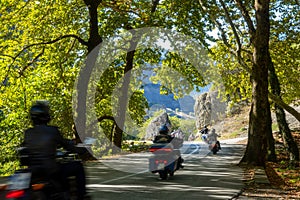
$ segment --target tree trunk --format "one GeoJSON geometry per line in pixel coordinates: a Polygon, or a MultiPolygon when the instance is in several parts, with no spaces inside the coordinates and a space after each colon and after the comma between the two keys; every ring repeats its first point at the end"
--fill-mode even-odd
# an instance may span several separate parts
{"type": "MultiPolygon", "coordinates": [[[[130,46],[126,56],[126,65],[124,71],[124,77],[123,82],[120,93],[119,100],[119,105],[117,110],[116,127],[114,136],[113,140],[114,144],[113,153],[117,153],[121,150],[122,144],[123,130],[125,123],[127,106],[128,104],[128,94],[131,75],[131,71],[133,68],[133,64],[135,52],[135,50],[139,41],[141,37],[142,36],[130,27],[132,35],[132,38],[130,42],[130,46]]],[[[153,5],[152,6],[151,13],[155,13],[159,0],[152,1],[153,5]]]]}
{"type": "MultiPolygon", "coordinates": [[[[296,142],[295,142],[290,130],[287,122],[285,113],[282,107],[275,103],[275,112],[279,130],[283,137],[284,144],[288,151],[290,155],[290,165],[293,166],[297,165],[299,161],[299,150],[296,142]]],[[[269,74],[269,79],[272,93],[280,98],[281,94],[281,90],[279,81],[275,71],[275,69],[270,57],[269,74]]]]}
{"type": "Polygon", "coordinates": [[[245,163],[250,164],[256,166],[265,166],[265,162],[267,158],[268,152],[268,135],[272,134],[271,125],[271,118],[270,107],[268,99],[268,62],[269,64],[268,56],[269,46],[268,46],[270,30],[269,15],[269,0],[256,0],[255,3],[256,17],[257,27],[253,43],[254,49],[253,58],[253,62],[254,60],[251,77],[252,85],[252,99],[250,115],[248,135],[248,142],[247,146],[246,151],[240,163],[245,163]]]}
{"type": "Polygon", "coordinates": [[[293,166],[297,166],[299,161],[299,150],[297,144],[294,139],[293,137],[286,121],[285,113],[283,109],[277,105],[275,105],[275,109],[277,121],[279,128],[281,134],[282,134],[285,147],[286,147],[290,157],[290,165],[293,166]]]}
{"type": "Polygon", "coordinates": [[[131,75],[131,71],[133,67],[134,56],[137,45],[140,38],[140,36],[136,36],[136,35],[135,31],[132,31],[132,41],[131,39],[130,44],[129,51],[127,52],[126,61],[126,65],[124,71],[124,76],[119,98],[118,105],[119,103],[116,116],[116,127],[113,141],[114,143],[113,153],[118,153],[121,149],[122,145],[122,141],[123,131],[125,124],[126,114],[128,102],[128,94],[130,82],[131,75]]]}
{"type": "Polygon", "coordinates": [[[88,87],[88,85],[93,68],[97,58],[99,49],[98,45],[102,42],[102,39],[98,32],[98,16],[97,9],[101,1],[99,0],[92,1],[88,0],[84,1],[88,8],[90,17],[90,23],[89,38],[87,46],[88,50],[87,58],[86,60],[85,67],[80,70],[77,86],[77,97],[76,120],[75,118],[76,129],[81,137],[84,138],[88,136],[86,129],[87,117],[86,119],[87,112],[86,114],[87,108],[86,102],[88,87]]]}

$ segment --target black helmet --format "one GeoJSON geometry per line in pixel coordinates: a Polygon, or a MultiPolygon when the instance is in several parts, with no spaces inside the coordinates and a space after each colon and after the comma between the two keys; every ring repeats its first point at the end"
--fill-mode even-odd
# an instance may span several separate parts
{"type": "Polygon", "coordinates": [[[169,130],[167,126],[166,125],[162,125],[159,130],[159,133],[162,134],[168,134],[169,130]]]}
{"type": "Polygon", "coordinates": [[[49,106],[48,101],[44,101],[38,100],[40,101],[36,101],[32,106],[30,110],[30,114],[31,120],[32,120],[34,124],[45,124],[49,122],[50,121],[49,106]]]}

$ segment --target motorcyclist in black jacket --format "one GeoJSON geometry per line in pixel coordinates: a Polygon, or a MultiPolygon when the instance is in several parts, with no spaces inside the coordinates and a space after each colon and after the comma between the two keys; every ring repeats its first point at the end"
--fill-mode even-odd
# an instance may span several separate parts
{"type": "Polygon", "coordinates": [[[183,166],[182,164],[184,160],[182,159],[180,151],[178,150],[182,144],[183,142],[184,141],[178,138],[173,137],[167,133],[169,133],[169,130],[167,126],[166,125],[162,125],[159,130],[159,134],[154,137],[153,143],[172,143],[175,149],[177,149],[177,151],[176,151],[179,158],[178,157],[179,163],[179,167],[183,168],[183,166]]]}
{"type": "Polygon", "coordinates": [[[83,153],[81,148],[81,150],[75,147],[73,141],[69,140],[63,138],[58,128],[54,126],[47,125],[50,120],[49,107],[47,101],[38,101],[30,108],[30,116],[33,123],[33,127],[26,130],[24,138],[23,147],[25,147],[26,151],[29,155],[29,167],[33,169],[33,175],[36,174],[37,176],[42,175],[46,176],[50,180],[54,180],[60,183],[63,188],[67,183],[67,178],[70,176],[75,176],[76,180],[78,200],[84,200],[86,195],[86,190],[85,186],[86,182],[84,169],[82,163],[77,161],[72,163],[60,164],[56,162],[56,156],[57,148],[60,146],[64,148],[69,151],[76,153],[83,153]]]}
{"type": "Polygon", "coordinates": [[[169,133],[169,129],[168,128],[166,125],[162,125],[164,126],[161,126],[159,130],[159,134],[155,136],[153,143],[169,143],[171,142],[173,138],[172,136],[167,133],[169,133]]]}

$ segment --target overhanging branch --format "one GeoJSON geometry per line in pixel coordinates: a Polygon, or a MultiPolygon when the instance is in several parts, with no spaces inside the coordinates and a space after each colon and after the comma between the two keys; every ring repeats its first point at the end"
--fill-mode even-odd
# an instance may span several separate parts
{"type": "Polygon", "coordinates": [[[292,115],[300,122],[300,113],[296,110],[282,101],[279,97],[270,92],[269,91],[269,95],[268,93],[269,98],[282,108],[284,109],[292,115]]]}
{"type": "Polygon", "coordinates": [[[241,57],[240,52],[241,54],[241,49],[242,47],[240,39],[235,26],[231,18],[228,10],[224,2],[222,1],[224,0],[219,0],[225,12],[226,19],[227,19],[229,24],[230,24],[231,27],[237,43],[237,48],[236,50],[238,57],[241,57]]]}
{"type": "MultiPolygon", "coordinates": [[[[12,62],[8,67],[7,74],[5,75],[5,79],[7,78],[13,65],[18,57],[26,50],[32,47],[37,46],[44,45],[48,45],[53,44],[61,40],[68,38],[74,38],[80,43],[83,45],[87,46],[88,44],[88,43],[78,36],[73,34],[68,34],[59,37],[53,40],[31,44],[26,46],[14,56],[10,56],[6,55],[5,56],[12,58],[13,61],[12,62]]],[[[2,84],[1,83],[0,88],[4,85],[2,84]]],[[[34,59],[35,60],[38,58],[34,59]]]]}
{"type": "Polygon", "coordinates": [[[43,55],[44,53],[44,47],[43,50],[31,61],[21,70],[19,72],[19,77],[23,76],[24,72],[29,66],[33,65],[33,63],[37,61],[39,57],[43,55]]]}
{"type": "MultiPolygon", "coordinates": [[[[216,19],[214,15],[209,14],[210,19],[213,21],[221,33],[222,39],[224,43],[227,47],[229,49],[229,53],[236,57],[239,63],[245,71],[251,74],[252,73],[251,69],[243,59],[241,55],[240,51],[234,51],[232,47],[227,40],[225,31],[222,27],[221,25],[216,19]]],[[[300,121],[300,113],[296,110],[290,106],[283,102],[284,101],[277,96],[269,92],[268,97],[269,95],[269,99],[273,101],[282,108],[288,112],[292,115],[299,121],[300,121]]],[[[249,29],[249,33],[251,37],[254,37],[255,31],[254,25],[250,17],[248,12],[240,0],[235,0],[235,1],[238,5],[239,9],[240,9],[249,29]]],[[[227,19],[228,19],[233,30],[237,41],[239,42],[239,38],[236,31],[235,32],[235,27],[230,18],[229,14],[226,14],[227,19]]],[[[199,2],[203,11],[208,13],[209,11],[204,5],[204,3],[200,0],[199,1],[199,2]]],[[[238,43],[238,48],[242,51],[244,51],[249,54],[252,53],[242,48],[240,43],[238,43]]],[[[226,12],[226,10],[227,10],[223,0],[219,0],[226,12]]],[[[296,1],[299,3],[299,1],[297,0],[296,1]]]]}

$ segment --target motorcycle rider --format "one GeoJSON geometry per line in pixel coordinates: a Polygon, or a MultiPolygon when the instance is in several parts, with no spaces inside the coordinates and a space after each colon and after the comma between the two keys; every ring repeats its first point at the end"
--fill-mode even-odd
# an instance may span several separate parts
{"type": "Polygon", "coordinates": [[[207,137],[209,130],[207,127],[207,125],[205,125],[204,128],[199,131],[200,134],[203,141],[207,142],[207,137]]]}
{"type": "MultiPolygon", "coordinates": [[[[176,149],[180,147],[182,144],[183,140],[181,140],[178,138],[173,137],[167,133],[169,133],[169,129],[166,125],[162,125],[159,130],[159,134],[154,137],[153,143],[172,143],[173,145],[176,149]]],[[[175,152],[179,158],[178,159],[179,163],[179,167],[183,168],[184,166],[182,164],[184,160],[182,158],[179,150],[175,152]]]]}
{"type": "Polygon", "coordinates": [[[155,136],[154,141],[152,142],[157,143],[169,143],[171,142],[173,138],[172,136],[168,134],[169,130],[167,126],[166,125],[162,125],[164,126],[161,126],[159,130],[159,134],[155,136]]]}
{"type": "Polygon", "coordinates": [[[69,151],[76,153],[84,153],[83,149],[76,148],[73,141],[69,140],[63,138],[58,128],[58,127],[48,125],[51,119],[49,111],[49,106],[47,101],[36,101],[33,105],[30,110],[30,116],[33,124],[33,128],[28,128],[25,132],[23,147],[25,147],[26,151],[29,155],[29,166],[33,171],[33,175],[39,176],[42,175],[46,177],[49,180],[59,183],[62,190],[66,189],[63,187],[67,184],[67,180],[69,176],[76,176],[77,195],[77,199],[80,200],[89,199],[86,193],[86,189],[85,184],[86,182],[84,169],[82,163],[77,161],[75,162],[60,164],[56,162],[56,156],[57,148],[59,145],[69,151]]]}
{"type": "Polygon", "coordinates": [[[216,142],[216,144],[218,145],[219,151],[221,148],[220,143],[217,138],[221,136],[220,135],[216,133],[214,128],[213,127],[208,135],[207,133],[207,140],[210,142],[216,142]]]}

